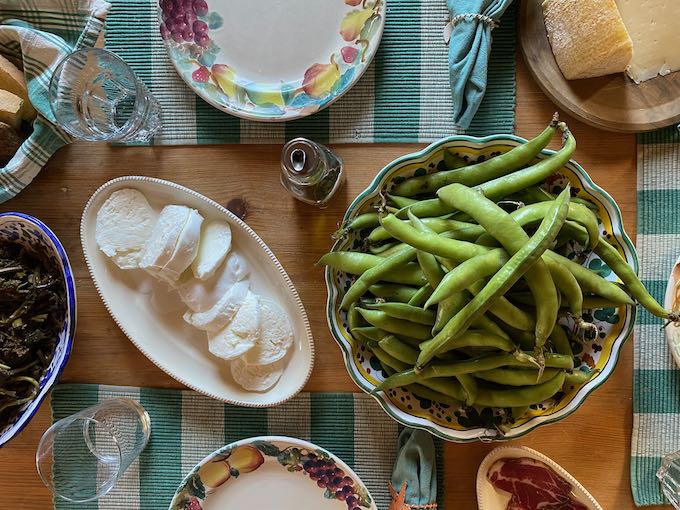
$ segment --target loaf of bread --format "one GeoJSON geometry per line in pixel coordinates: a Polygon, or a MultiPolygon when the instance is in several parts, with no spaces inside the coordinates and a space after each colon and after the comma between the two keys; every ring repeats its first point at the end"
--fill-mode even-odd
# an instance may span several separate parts
{"type": "Polygon", "coordinates": [[[544,0],[543,5],[543,13],[548,36],[556,61],[565,78],[569,80],[601,76],[625,71],[633,56],[633,45],[614,0],[544,0]]]}
{"type": "Polygon", "coordinates": [[[19,97],[24,101],[23,118],[30,121],[36,117],[36,112],[29,101],[28,92],[23,73],[13,64],[0,54],[0,89],[8,91],[19,97]]]}
{"type": "Polygon", "coordinates": [[[4,167],[12,158],[25,139],[15,131],[12,127],[7,124],[0,122],[0,167],[4,167]]]}
{"type": "Polygon", "coordinates": [[[0,90],[0,121],[11,126],[16,130],[20,130],[22,118],[25,110],[25,101],[18,96],[5,90],[0,90]]]}

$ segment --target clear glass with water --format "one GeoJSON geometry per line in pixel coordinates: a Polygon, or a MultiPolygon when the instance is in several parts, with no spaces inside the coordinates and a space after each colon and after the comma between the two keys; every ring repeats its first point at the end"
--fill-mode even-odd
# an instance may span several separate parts
{"type": "Polygon", "coordinates": [[[41,439],[36,454],[36,465],[43,482],[58,496],[68,501],[81,502],[96,500],[109,492],[132,462],[137,458],[148,442],[150,435],[150,417],[141,405],[131,399],[116,398],[107,400],[58,421],[47,430],[41,439]]]}
{"type": "Polygon", "coordinates": [[[124,142],[141,141],[148,141],[161,126],[161,107],[142,82],[122,59],[114,53],[98,48],[87,48],[75,52],[64,58],[57,66],[51,78],[49,90],[51,108],[58,125],[75,138],[90,141],[124,142]]]}
{"type": "Polygon", "coordinates": [[[663,494],[675,509],[680,509],[680,452],[676,452],[664,456],[656,475],[659,480],[663,494]]]}

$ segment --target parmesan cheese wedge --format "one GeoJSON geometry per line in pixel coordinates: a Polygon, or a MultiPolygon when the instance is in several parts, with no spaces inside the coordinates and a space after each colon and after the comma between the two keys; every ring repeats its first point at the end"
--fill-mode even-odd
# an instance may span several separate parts
{"type": "Polygon", "coordinates": [[[126,188],[113,192],[100,208],[96,217],[95,238],[99,249],[113,261],[120,269],[133,269],[139,267],[143,250],[147,241],[150,237],[158,216],[154,211],[143,194],[134,189],[126,188]]]}
{"type": "Polygon", "coordinates": [[[17,131],[21,126],[21,122],[25,107],[25,101],[18,96],[6,90],[0,90],[0,121],[10,125],[17,131]]]}
{"type": "Polygon", "coordinates": [[[555,59],[566,80],[596,77],[625,71],[633,55],[633,44],[614,0],[545,0],[542,5],[546,29],[555,59]]]}

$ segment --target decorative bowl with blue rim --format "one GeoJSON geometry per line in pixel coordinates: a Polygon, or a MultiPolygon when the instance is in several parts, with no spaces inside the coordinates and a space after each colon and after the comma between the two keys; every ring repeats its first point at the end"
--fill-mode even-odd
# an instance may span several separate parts
{"type": "Polygon", "coordinates": [[[19,243],[32,252],[48,266],[58,268],[64,278],[66,293],[66,312],[63,328],[59,335],[51,362],[40,380],[40,390],[36,398],[22,406],[12,421],[3,425],[0,429],[0,447],[6,443],[21,431],[35,414],[44,399],[60,376],[68,361],[74,337],[76,325],[76,290],[72,269],[63,246],[52,230],[39,220],[23,213],[8,212],[0,214],[0,241],[9,241],[19,243]]]}
{"type": "MultiPolygon", "coordinates": [[[[636,314],[635,307],[604,308],[584,311],[583,319],[597,325],[597,331],[588,332],[582,343],[572,343],[575,356],[575,368],[595,373],[588,382],[578,387],[565,388],[553,398],[531,407],[523,417],[507,426],[504,409],[455,406],[422,398],[400,387],[383,392],[371,393],[380,381],[387,377],[378,360],[370,351],[354,340],[348,330],[346,312],[339,309],[341,300],[352,281],[352,276],[328,267],[325,274],[328,293],[327,318],[330,329],[342,352],[349,375],[362,390],[373,395],[385,411],[398,422],[411,427],[424,429],[441,438],[456,442],[467,442],[477,440],[510,440],[521,436],[541,425],[557,422],[574,412],[594,390],[604,383],[612,373],[618,361],[622,346],[632,331],[636,314]]],[[[445,169],[444,154],[447,149],[472,164],[508,151],[527,140],[511,135],[494,135],[482,138],[455,136],[441,140],[418,152],[401,157],[386,166],[351,204],[344,217],[345,224],[360,214],[373,211],[382,203],[381,192],[389,191],[406,178],[445,169]]],[[[554,194],[571,182],[572,194],[588,201],[597,212],[600,232],[619,252],[637,272],[638,268],[637,252],[624,229],[620,210],[613,198],[595,183],[578,163],[571,161],[545,182],[543,187],[554,194]]],[[[616,276],[598,256],[575,244],[570,244],[568,256],[611,281],[618,281],[616,276]]],[[[356,250],[366,245],[364,240],[371,231],[353,232],[334,244],[332,251],[356,250]]],[[[575,327],[573,319],[564,316],[559,322],[573,331],[575,327]]],[[[544,150],[538,159],[549,157],[554,151],[544,150]]]]}

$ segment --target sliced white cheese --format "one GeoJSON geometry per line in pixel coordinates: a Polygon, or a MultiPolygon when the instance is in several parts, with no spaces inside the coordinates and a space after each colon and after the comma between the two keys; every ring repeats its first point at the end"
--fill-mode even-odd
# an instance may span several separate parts
{"type": "Polygon", "coordinates": [[[249,291],[249,284],[248,280],[244,280],[235,283],[213,307],[203,312],[196,312],[186,311],[183,317],[186,322],[199,329],[211,332],[216,332],[226,327],[236,314],[247,298],[249,291]]]}
{"type": "Polygon", "coordinates": [[[113,192],[98,211],[96,219],[95,236],[97,244],[101,251],[111,258],[114,263],[123,269],[133,269],[139,267],[142,254],[145,244],[151,236],[158,217],[143,194],[136,190],[127,188],[113,192]]]}
{"type": "Polygon", "coordinates": [[[617,0],[617,5],[624,23],[633,43],[633,56],[627,70],[632,79],[638,83],[651,79],[658,75],[664,75],[680,70],[680,32],[678,25],[680,18],[680,0],[617,0]]]}
{"type": "Polygon", "coordinates": [[[255,294],[249,291],[245,301],[239,309],[231,323],[221,330],[215,333],[208,332],[209,350],[215,356],[228,360],[234,359],[244,354],[254,346],[260,331],[260,312],[259,297],[255,294]]]}
{"type": "Polygon", "coordinates": [[[226,261],[212,278],[205,281],[199,280],[190,276],[176,287],[182,300],[192,312],[201,312],[206,311],[213,307],[235,283],[244,279],[248,276],[249,270],[244,258],[235,252],[231,252],[226,261]]]}
{"type": "Polygon", "coordinates": [[[202,230],[198,253],[192,264],[193,275],[200,280],[205,280],[211,277],[223,262],[227,255],[231,247],[232,236],[230,227],[228,223],[219,221],[214,221],[205,223],[202,230]]]}
{"type": "Polygon", "coordinates": [[[231,362],[231,374],[237,384],[249,391],[265,391],[272,387],[280,379],[284,369],[284,362],[280,361],[267,365],[248,365],[241,357],[231,362]]]}
{"type": "Polygon", "coordinates": [[[187,220],[178,239],[175,249],[169,261],[160,271],[157,275],[162,279],[169,282],[176,282],[180,276],[192,263],[198,252],[201,233],[201,226],[203,222],[203,217],[195,210],[191,209],[187,220]]]}
{"type": "Polygon", "coordinates": [[[244,361],[250,365],[267,365],[283,359],[286,355],[293,342],[293,332],[291,324],[287,314],[275,303],[267,300],[261,300],[260,305],[260,334],[253,349],[249,350],[243,357],[244,361]]]}
{"type": "Polygon", "coordinates": [[[163,208],[150,236],[145,244],[140,263],[140,267],[155,275],[170,261],[175,250],[177,243],[190,214],[191,209],[187,207],[178,205],[168,205],[163,208]]]}

